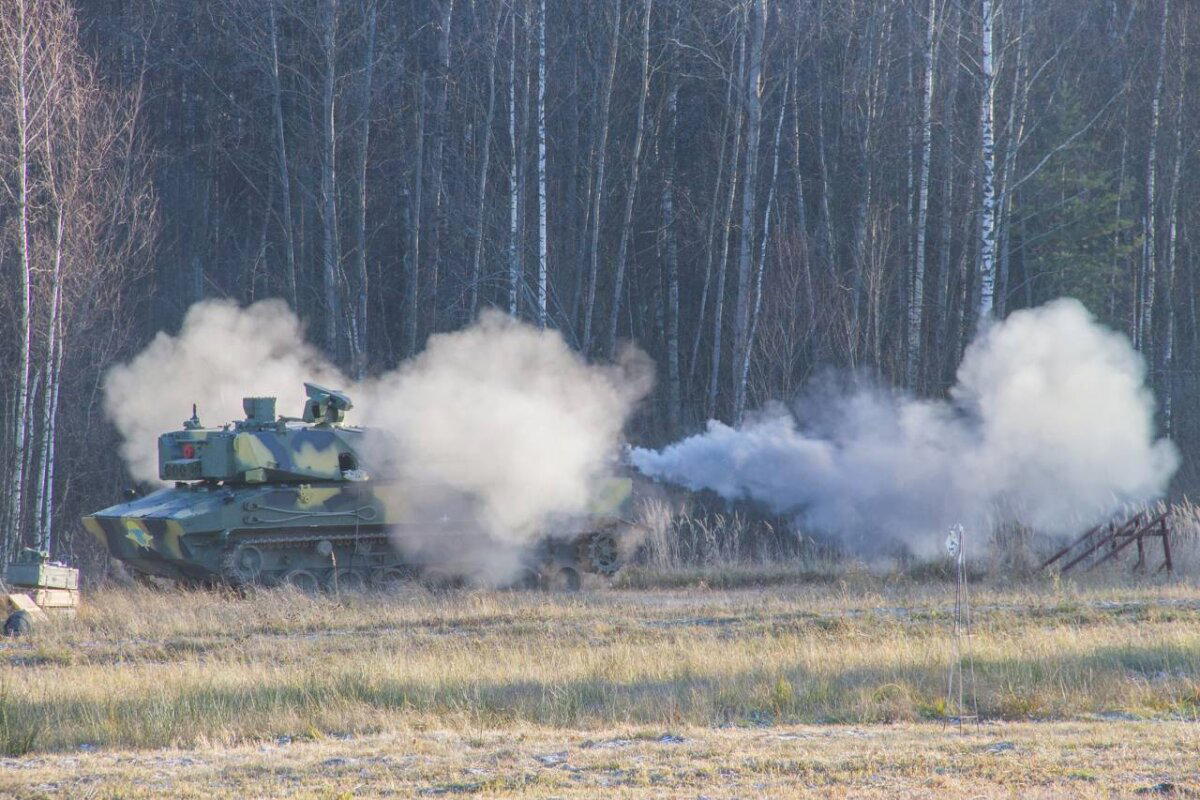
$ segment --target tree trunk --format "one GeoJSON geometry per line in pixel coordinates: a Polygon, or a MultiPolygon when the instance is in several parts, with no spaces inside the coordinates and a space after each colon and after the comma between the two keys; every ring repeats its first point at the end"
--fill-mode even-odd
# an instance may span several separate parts
{"type": "MultiPolygon", "coordinates": [[[[755,269],[753,306],[751,312],[746,346],[742,354],[738,380],[739,389],[738,395],[741,399],[741,405],[734,407],[734,424],[740,423],[745,412],[750,364],[761,309],[763,277],[765,270],[768,244],[770,239],[771,217],[776,193],[782,128],[786,110],[786,103],[781,100],[779,115],[774,135],[772,169],[765,208],[763,213],[762,234],[759,244],[758,262],[755,269]]],[[[789,89],[790,75],[785,80],[782,97],[786,99],[789,89]]]]}
{"type": "Polygon", "coordinates": [[[282,204],[282,223],[285,251],[285,283],[289,301],[293,309],[298,309],[295,240],[291,202],[291,185],[282,106],[282,91],[279,66],[276,0],[269,0],[268,6],[271,52],[271,85],[276,157],[282,204]]]}
{"type": "Polygon", "coordinates": [[[1152,344],[1154,307],[1156,299],[1156,180],[1158,139],[1160,124],[1160,102],[1163,89],[1167,24],[1169,14],[1170,0],[1162,0],[1155,83],[1151,103],[1151,113],[1146,175],[1146,191],[1143,236],[1143,257],[1141,283],[1141,310],[1137,345],[1153,359],[1153,349],[1152,344]]]}
{"type": "Polygon", "coordinates": [[[1028,87],[1025,79],[1026,57],[1028,39],[1025,29],[1026,0],[1018,0],[1018,11],[1016,35],[1017,43],[1016,60],[1005,135],[1004,160],[999,178],[997,275],[995,298],[995,313],[998,318],[1005,318],[1009,290],[1010,238],[1009,222],[1014,198],[1015,168],[1024,135],[1028,96],[1028,87]]]}
{"type": "MultiPolygon", "coordinates": [[[[695,319],[695,326],[689,366],[689,385],[695,382],[699,358],[699,349],[705,322],[716,247],[714,240],[723,184],[726,151],[728,142],[730,122],[735,120],[740,132],[740,111],[735,111],[734,96],[735,83],[731,75],[727,88],[726,100],[722,107],[726,112],[723,120],[720,144],[717,161],[717,169],[709,209],[707,230],[705,240],[705,269],[699,306],[695,319]]],[[[734,41],[731,58],[737,57],[738,47],[734,41]]]]}
{"type": "MultiPolygon", "coordinates": [[[[1174,417],[1175,371],[1174,367],[1176,327],[1176,280],[1178,249],[1179,194],[1182,164],[1185,156],[1182,137],[1184,122],[1184,102],[1187,85],[1188,61],[1181,57],[1179,83],[1175,113],[1174,148],[1171,183],[1168,200],[1169,216],[1166,262],[1167,269],[1165,293],[1166,314],[1162,360],[1162,387],[1164,427],[1168,434],[1173,433],[1174,417]]],[[[1180,53],[1187,53],[1187,24],[1182,24],[1181,30],[1180,53]]]]}
{"type": "Polygon", "coordinates": [[[36,537],[36,545],[39,550],[49,551],[51,526],[48,517],[50,488],[49,483],[53,475],[52,465],[54,445],[54,426],[53,421],[57,397],[57,373],[56,364],[59,360],[59,319],[61,303],[61,286],[63,243],[63,209],[55,197],[55,218],[54,231],[55,243],[49,321],[47,327],[46,357],[43,366],[45,388],[43,392],[42,429],[40,448],[40,474],[37,481],[38,491],[35,503],[34,533],[36,537]]]}
{"type": "Polygon", "coordinates": [[[932,152],[932,104],[934,92],[934,72],[937,46],[936,27],[937,0],[929,0],[924,55],[924,72],[922,80],[921,145],[921,162],[917,188],[918,194],[915,244],[912,267],[913,278],[909,295],[908,336],[906,355],[906,385],[910,390],[919,391],[922,372],[922,356],[925,286],[926,233],[928,217],[930,168],[932,152]]]}
{"type": "Polygon", "coordinates": [[[31,289],[32,269],[29,238],[29,205],[28,190],[29,168],[29,113],[27,77],[26,73],[30,33],[26,0],[17,0],[17,41],[12,45],[15,50],[15,131],[17,155],[16,222],[18,284],[20,317],[18,325],[18,365],[14,427],[13,472],[9,496],[8,529],[3,533],[8,552],[12,552],[20,541],[23,521],[25,476],[24,467],[27,452],[27,430],[31,364],[31,289]]]}
{"type": "Polygon", "coordinates": [[[409,265],[407,285],[405,328],[406,355],[410,357],[416,353],[419,345],[419,321],[422,271],[420,267],[423,190],[425,124],[425,76],[423,72],[419,77],[416,122],[414,170],[412,195],[408,204],[409,226],[409,265]]]}
{"type": "Polygon", "coordinates": [[[546,180],[547,166],[545,98],[546,76],[546,0],[539,0],[538,27],[538,59],[537,114],[538,178],[538,262],[537,285],[537,308],[536,315],[538,327],[545,329],[547,321],[547,282],[548,278],[547,211],[547,193],[546,180]]]}
{"type": "MultiPolygon", "coordinates": [[[[730,185],[722,227],[720,257],[718,264],[714,301],[713,337],[706,409],[710,419],[716,419],[723,337],[723,317],[726,289],[727,266],[735,199],[740,178],[742,122],[745,114],[743,104],[737,103],[737,120],[734,125],[734,144],[730,157],[730,185]]],[[[737,72],[736,85],[741,89],[745,76],[745,21],[743,17],[738,35],[737,72]]]]}
{"type": "Polygon", "coordinates": [[[795,201],[795,223],[796,233],[800,238],[803,263],[803,281],[807,311],[805,328],[810,334],[813,328],[816,312],[814,286],[812,275],[812,247],[808,227],[801,154],[802,148],[800,113],[800,36],[797,30],[796,50],[794,54],[792,85],[792,112],[793,126],[791,132],[796,190],[795,201]]]}
{"type": "Polygon", "coordinates": [[[993,115],[995,84],[993,57],[993,35],[994,17],[993,0],[981,0],[981,71],[982,81],[980,122],[981,178],[981,237],[979,255],[979,279],[980,289],[978,309],[979,324],[983,325],[993,315],[995,284],[996,224],[994,129],[993,115]]]}
{"type": "Polygon", "coordinates": [[[951,270],[954,235],[955,201],[957,184],[955,177],[954,137],[952,133],[956,123],[959,86],[963,70],[959,63],[961,36],[961,8],[959,2],[951,2],[951,16],[947,25],[955,34],[946,49],[950,78],[943,115],[943,133],[941,195],[941,214],[938,244],[938,263],[935,331],[938,348],[933,354],[926,353],[926,362],[937,367],[937,388],[941,388],[950,358],[948,354],[957,349],[953,344],[954,325],[952,319],[951,270]]]}
{"type": "Polygon", "coordinates": [[[368,149],[371,126],[372,86],[374,68],[376,27],[378,10],[375,0],[365,0],[365,10],[367,25],[361,92],[360,112],[362,116],[357,168],[357,202],[355,208],[355,312],[351,318],[353,328],[350,337],[353,373],[357,380],[363,380],[369,360],[368,343],[368,318],[367,219],[367,181],[368,149]]]}
{"type": "Polygon", "coordinates": [[[496,64],[503,13],[501,9],[497,9],[491,45],[491,56],[488,62],[488,101],[483,134],[483,149],[480,166],[478,184],[475,239],[472,262],[470,296],[470,316],[473,320],[478,312],[480,282],[482,278],[482,258],[486,210],[486,202],[496,95],[495,86],[496,64]]]}
{"type": "Polygon", "coordinates": [[[668,433],[673,437],[680,433],[681,409],[680,343],[678,249],[675,229],[674,192],[676,136],[679,87],[673,70],[668,78],[670,85],[667,96],[665,142],[663,155],[665,175],[662,184],[661,198],[667,291],[666,297],[667,403],[667,421],[668,433]]]}
{"type": "Polygon", "coordinates": [[[752,283],[752,252],[756,232],[755,219],[758,162],[762,115],[763,49],[768,10],[766,0],[751,0],[749,63],[747,81],[743,88],[747,114],[747,142],[745,180],[743,186],[732,354],[738,370],[734,375],[733,418],[735,422],[739,419],[745,403],[745,387],[741,377],[741,365],[748,357],[750,317],[753,288],[752,283]]]}
{"type": "Polygon", "coordinates": [[[592,188],[591,207],[592,226],[589,264],[586,285],[586,294],[583,311],[582,348],[584,353],[590,353],[592,341],[592,329],[599,271],[599,246],[601,234],[607,146],[609,132],[611,100],[619,49],[619,38],[622,17],[621,0],[614,0],[614,14],[607,67],[600,99],[601,107],[596,162],[596,174],[592,188]]]}
{"type": "Polygon", "coordinates": [[[516,76],[517,64],[517,30],[516,21],[517,15],[515,5],[512,10],[511,31],[511,54],[509,78],[509,130],[511,153],[509,176],[510,220],[509,252],[508,313],[514,317],[518,315],[519,290],[523,275],[520,242],[520,167],[522,155],[518,137],[516,76]]]}
{"type": "Polygon", "coordinates": [[[448,112],[448,103],[450,80],[450,43],[454,4],[454,0],[443,0],[441,12],[437,53],[438,61],[438,90],[433,118],[434,134],[432,165],[433,216],[431,234],[432,254],[425,280],[430,303],[430,323],[433,330],[438,330],[439,314],[439,290],[446,225],[447,194],[445,184],[445,142],[449,125],[448,112]]]}
{"type": "Polygon", "coordinates": [[[609,356],[615,355],[621,304],[624,288],[624,278],[629,242],[632,235],[633,213],[637,192],[640,161],[645,131],[646,104],[649,92],[650,70],[650,31],[653,0],[645,0],[642,36],[641,81],[637,118],[621,234],[615,266],[615,273],[605,351],[609,356]]]}
{"type": "Polygon", "coordinates": [[[322,207],[322,268],[325,311],[325,346],[331,356],[337,357],[339,350],[341,311],[339,284],[339,249],[337,227],[336,139],[335,100],[336,65],[336,26],[339,0],[323,0],[321,25],[323,58],[321,116],[321,161],[320,196],[322,207]]]}

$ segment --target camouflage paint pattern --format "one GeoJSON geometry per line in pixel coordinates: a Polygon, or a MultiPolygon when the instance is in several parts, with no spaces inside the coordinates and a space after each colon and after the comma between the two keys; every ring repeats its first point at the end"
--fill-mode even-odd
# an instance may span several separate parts
{"type": "MultiPolygon", "coordinates": [[[[300,569],[322,576],[332,570],[329,553],[318,552],[322,543],[333,549],[338,570],[357,570],[363,575],[411,567],[390,545],[389,532],[411,526],[427,536],[431,533],[453,537],[463,526],[439,514],[425,517],[404,500],[403,486],[381,486],[359,462],[365,437],[379,434],[337,424],[350,403],[344,395],[306,383],[310,395],[303,418],[274,418],[274,398],[245,398],[246,419],[220,428],[203,428],[194,413],[181,430],[163,434],[159,440],[160,476],[175,485],[85,516],[82,523],[115,557],[139,572],[183,581],[275,582],[300,569]],[[247,546],[255,550],[256,579],[249,581],[230,565],[247,546]],[[377,485],[387,493],[387,506],[376,493],[377,485]]],[[[555,532],[531,551],[531,560],[588,570],[586,537],[611,528],[629,513],[632,483],[618,477],[599,485],[587,516],[554,523],[555,532]]]]}

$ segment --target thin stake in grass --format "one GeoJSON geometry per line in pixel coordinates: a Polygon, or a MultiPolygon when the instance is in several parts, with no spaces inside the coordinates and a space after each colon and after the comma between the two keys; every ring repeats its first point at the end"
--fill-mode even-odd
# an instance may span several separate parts
{"type": "Polygon", "coordinates": [[[960,728],[965,720],[979,721],[977,694],[971,638],[971,613],[967,582],[965,529],[960,523],[950,528],[945,544],[947,551],[955,563],[956,582],[953,633],[953,654],[948,675],[946,708],[948,720],[950,708],[954,706],[957,713],[955,717],[960,728]],[[965,683],[969,678],[971,705],[969,715],[965,706],[965,683]],[[963,672],[962,665],[964,649],[969,666],[967,676],[963,672]],[[956,672],[957,676],[957,706],[954,705],[955,698],[956,672]]]}

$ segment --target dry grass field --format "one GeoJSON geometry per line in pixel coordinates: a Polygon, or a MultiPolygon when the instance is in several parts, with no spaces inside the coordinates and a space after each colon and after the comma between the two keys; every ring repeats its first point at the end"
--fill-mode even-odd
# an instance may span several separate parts
{"type": "Polygon", "coordinates": [[[1200,790],[1200,592],[1192,581],[1050,581],[974,587],[973,660],[981,725],[946,723],[946,679],[954,652],[951,630],[952,584],[849,573],[816,582],[774,581],[766,588],[590,589],[574,597],[523,591],[316,598],[278,590],[249,596],[121,590],[93,592],[79,618],[0,645],[0,797],[352,797],[438,795],[568,797],[927,796],[996,797],[1123,796],[1167,781],[1179,796],[1200,790]]]}

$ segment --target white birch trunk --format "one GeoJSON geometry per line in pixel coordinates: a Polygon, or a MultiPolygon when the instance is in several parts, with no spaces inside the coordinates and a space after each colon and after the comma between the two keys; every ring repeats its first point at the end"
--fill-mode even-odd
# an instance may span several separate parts
{"type": "Polygon", "coordinates": [[[548,279],[547,210],[547,191],[546,182],[547,164],[545,98],[546,78],[546,0],[539,0],[538,29],[538,64],[537,109],[538,220],[537,326],[544,329],[547,323],[547,283],[548,279]]]}
{"type": "Polygon", "coordinates": [[[622,14],[620,0],[615,0],[608,62],[601,94],[600,128],[597,145],[596,173],[591,200],[592,227],[587,280],[583,313],[582,348],[584,353],[590,352],[592,343],[594,311],[599,271],[599,245],[601,232],[607,148],[609,131],[611,100],[619,49],[619,38],[622,14]]]}
{"type": "Polygon", "coordinates": [[[289,302],[294,310],[298,307],[295,244],[288,156],[282,108],[282,91],[279,66],[276,0],[269,0],[268,6],[271,52],[272,105],[277,166],[281,188],[282,210],[282,223],[284,238],[286,266],[285,279],[289,302]]]}
{"type": "Polygon", "coordinates": [[[605,351],[610,356],[615,354],[624,286],[624,277],[629,244],[632,233],[633,211],[637,193],[640,163],[645,131],[646,106],[649,93],[650,71],[650,32],[653,0],[645,0],[641,55],[641,79],[637,118],[624,211],[623,221],[615,267],[614,281],[605,351]]]}
{"type": "Polygon", "coordinates": [[[17,211],[18,284],[20,317],[18,325],[18,366],[14,423],[13,473],[10,487],[8,520],[10,528],[3,533],[9,553],[20,540],[24,506],[25,470],[27,451],[31,361],[31,277],[32,270],[29,243],[28,183],[29,161],[29,132],[28,89],[26,72],[29,42],[29,24],[26,0],[17,0],[17,41],[12,45],[14,53],[16,117],[17,175],[16,199],[17,211]]]}
{"type": "Polygon", "coordinates": [[[417,352],[420,323],[419,319],[422,271],[420,267],[423,196],[425,123],[425,73],[419,75],[415,143],[413,190],[408,204],[409,214],[409,244],[405,326],[406,354],[410,356],[417,352]]]}
{"type": "Polygon", "coordinates": [[[509,135],[511,154],[509,173],[510,223],[508,256],[508,313],[515,318],[518,314],[519,287],[521,283],[522,271],[520,248],[520,180],[519,170],[521,155],[517,125],[517,100],[516,81],[517,59],[517,15],[515,5],[512,10],[511,31],[511,54],[509,76],[509,135]]]}
{"type": "Polygon", "coordinates": [[[1156,186],[1157,152],[1160,123],[1160,109],[1164,78],[1167,23],[1169,14],[1170,0],[1162,0],[1155,83],[1151,103],[1151,114],[1146,175],[1146,192],[1143,237],[1143,256],[1141,290],[1141,311],[1139,319],[1137,344],[1144,352],[1153,353],[1152,344],[1154,307],[1156,299],[1156,209],[1157,201],[1156,186]]]}
{"type": "Polygon", "coordinates": [[[995,315],[1002,319],[1006,316],[1007,297],[1009,292],[1010,240],[1010,220],[1015,191],[1015,166],[1024,135],[1028,97],[1028,88],[1025,74],[1028,38],[1025,31],[1025,0],[1018,0],[1018,14],[1016,32],[1017,48],[1012,90],[1009,105],[1004,156],[1001,173],[999,177],[998,224],[997,276],[995,298],[995,315]]]}
{"type": "Polygon", "coordinates": [[[483,151],[481,155],[478,184],[475,240],[472,261],[470,296],[470,316],[473,320],[478,312],[480,283],[482,279],[482,254],[483,250],[487,192],[496,96],[496,65],[501,27],[503,16],[502,10],[498,9],[491,45],[491,56],[488,63],[488,101],[483,134],[483,151]]]}
{"type": "MultiPolygon", "coordinates": [[[[763,276],[765,271],[768,243],[770,239],[771,217],[775,199],[778,174],[781,136],[786,109],[786,103],[781,102],[779,116],[774,134],[772,170],[762,224],[762,234],[759,244],[758,260],[755,271],[753,305],[751,311],[746,347],[742,355],[738,379],[740,404],[734,410],[734,424],[740,423],[746,409],[749,371],[756,333],[761,312],[763,276]]],[[[782,97],[786,99],[789,88],[790,74],[785,80],[782,97]]]]}
{"type": "Polygon", "coordinates": [[[996,212],[995,179],[994,124],[993,118],[995,81],[993,54],[993,38],[994,16],[993,0],[981,0],[981,64],[982,82],[980,121],[981,163],[981,237],[979,255],[979,275],[980,293],[978,309],[979,324],[983,325],[992,317],[994,305],[996,261],[996,212]]]}
{"type": "Polygon", "coordinates": [[[49,552],[51,527],[49,517],[50,482],[53,477],[52,461],[53,457],[54,420],[57,397],[57,364],[61,347],[59,340],[59,318],[61,302],[61,282],[63,247],[63,208],[58,204],[55,211],[55,247],[50,308],[50,317],[47,329],[46,357],[43,366],[45,377],[44,382],[40,452],[40,472],[37,482],[38,489],[35,504],[34,530],[38,549],[49,552]]]}
{"type": "Polygon", "coordinates": [[[672,74],[667,99],[664,158],[666,163],[661,196],[667,289],[666,328],[667,366],[667,419],[669,431],[673,437],[680,429],[682,396],[681,391],[679,329],[679,294],[678,249],[675,231],[674,192],[675,162],[675,144],[678,104],[678,86],[672,74]]]}
{"type": "Polygon", "coordinates": [[[55,337],[55,355],[47,388],[51,397],[51,401],[49,411],[45,418],[47,429],[46,439],[48,446],[44,455],[44,467],[45,473],[43,499],[44,507],[43,514],[42,549],[52,553],[54,548],[53,527],[53,495],[54,487],[57,417],[63,353],[62,334],[61,329],[55,337]]]}
{"type": "Polygon", "coordinates": [[[368,323],[367,211],[367,181],[368,149],[370,140],[376,29],[378,8],[374,0],[366,0],[367,29],[364,56],[360,111],[362,115],[357,168],[357,201],[355,209],[355,311],[351,318],[352,326],[350,341],[354,377],[359,381],[365,376],[369,357],[367,349],[368,323]]]}
{"type": "MultiPolygon", "coordinates": [[[[723,107],[726,111],[724,118],[718,155],[717,168],[709,210],[707,230],[705,240],[705,270],[698,310],[695,320],[695,326],[689,364],[689,386],[695,382],[699,358],[699,349],[705,322],[716,248],[714,240],[724,176],[725,156],[731,120],[736,120],[740,128],[740,115],[734,111],[733,100],[734,82],[731,77],[728,85],[725,103],[723,107]]],[[[737,51],[737,45],[735,41],[732,50],[735,58],[737,51]]]]}
{"type": "Polygon", "coordinates": [[[743,88],[747,114],[747,142],[745,178],[743,186],[732,353],[736,370],[733,376],[733,417],[736,423],[745,405],[745,387],[741,375],[743,361],[748,358],[750,318],[753,288],[752,283],[753,244],[756,232],[755,219],[758,162],[762,115],[762,92],[763,50],[768,10],[766,0],[752,0],[748,76],[743,88]]]}
{"type": "Polygon", "coordinates": [[[322,6],[322,52],[323,58],[321,116],[321,162],[320,195],[322,206],[322,272],[325,313],[325,341],[327,352],[336,357],[338,351],[341,317],[339,274],[339,251],[337,230],[336,135],[335,107],[336,35],[338,0],[324,0],[322,6]]]}
{"type": "Polygon", "coordinates": [[[791,133],[793,149],[793,166],[796,190],[795,201],[795,221],[796,235],[800,237],[803,262],[803,282],[805,294],[807,317],[804,325],[806,332],[810,333],[813,329],[816,313],[814,286],[812,275],[812,248],[808,225],[801,153],[802,143],[800,117],[800,74],[799,39],[796,45],[797,51],[794,57],[792,88],[792,115],[793,123],[791,133]]]}
{"type": "MultiPolygon", "coordinates": [[[[1162,360],[1162,394],[1164,424],[1167,434],[1172,433],[1174,425],[1175,364],[1176,310],[1176,291],[1178,247],[1179,194],[1182,164],[1185,156],[1182,135],[1184,123],[1184,102],[1187,85],[1187,62],[1182,60],[1175,112],[1174,149],[1171,184],[1168,202],[1169,216],[1166,263],[1167,269],[1165,293],[1166,314],[1162,360]]],[[[1179,49],[1181,53],[1187,53],[1187,26],[1183,24],[1179,49]]]]}
{"type": "Polygon", "coordinates": [[[433,144],[431,158],[432,223],[429,232],[431,258],[424,276],[427,296],[431,299],[430,318],[435,329],[438,323],[439,307],[438,303],[444,230],[446,226],[445,141],[447,136],[451,57],[450,43],[454,8],[454,0],[442,0],[437,51],[438,67],[437,91],[432,119],[433,129],[433,144]]]}
{"type": "Polygon", "coordinates": [[[937,41],[936,32],[936,13],[938,0],[929,0],[924,55],[924,70],[922,86],[921,135],[921,162],[917,185],[918,194],[915,244],[912,265],[913,275],[909,299],[908,336],[906,355],[906,385],[911,390],[919,390],[922,372],[922,355],[924,312],[926,247],[929,198],[929,182],[932,151],[932,105],[934,89],[937,41]]]}
{"type": "MultiPolygon", "coordinates": [[[[716,419],[720,372],[722,359],[723,325],[728,259],[734,208],[740,177],[741,153],[741,138],[744,109],[738,103],[733,147],[730,156],[730,185],[724,216],[714,298],[714,311],[711,361],[706,406],[707,417],[716,419]]],[[[743,18],[737,57],[737,72],[736,85],[741,89],[745,76],[745,35],[743,18]]]]}

